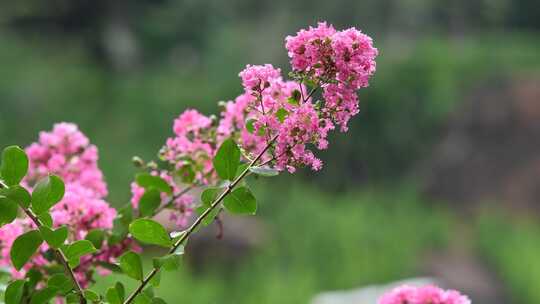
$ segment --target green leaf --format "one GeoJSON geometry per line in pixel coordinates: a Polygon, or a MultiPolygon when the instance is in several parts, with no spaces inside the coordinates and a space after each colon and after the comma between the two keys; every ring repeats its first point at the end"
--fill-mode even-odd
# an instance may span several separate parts
{"type": "Polygon", "coordinates": [[[254,166],[249,169],[251,172],[260,176],[269,177],[277,176],[279,173],[279,171],[275,169],[267,167],[260,167],[254,166]]]}
{"type": "Polygon", "coordinates": [[[18,304],[22,303],[22,299],[24,291],[24,286],[26,282],[23,280],[18,280],[11,282],[8,286],[5,292],[5,304],[18,304]]]}
{"type": "Polygon", "coordinates": [[[184,245],[180,245],[174,252],[161,257],[154,258],[153,261],[153,266],[156,268],[162,268],[167,271],[172,271],[177,270],[179,266],[180,266],[182,261],[182,257],[184,254],[184,245]]]}
{"type": "Polygon", "coordinates": [[[257,132],[257,135],[260,136],[264,136],[266,133],[267,127],[268,126],[264,125],[262,126],[261,126],[257,132]]]}
{"type": "Polygon", "coordinates": [[[38,218],[44,226],[51,228],[52,228],[53,224],[53,220],[49,212],[45,212],[36,216],[38,217],[38,218]]]}
{"type": "Polygon", "coordinates": [[[102,247],[105,237],[105,232],[102,230],[98,229],[94,229],[89,231],[87,235],[86,234],[85,239],[90,241],[94,246],[96,249],[100,249],[102,247]]]}
{"type": "Polygon", "coordinates": [[[149,296],[143,293],[141,293],[135,298],[134,303],[135,304],[151,304],[152,300],[149,296]]]}
{"type": "Polygon", "coordinates": [[[246,187],[239,187],[231,192],[231,193],[224,198],[224,207],[230,212],[234,214],[255,214],[257,209],[257,205],[256,200],[250,190],[246,187]]]}
{"type": "Polygon", "coordinates": [[[300,101],[302,93],[301,95],[301,92],[298,90],[294,90],[292,93],[291,99],[292,98],[297,101],[300,101]]]}
{"type": "Polygon", "coordinates": [[[80,302],[80,297],[77,293],[73,293],[73,292],[69,294],[65,297],[66,302],[69,304],[79,304],[80,302]]]}
{"type": "MultiPolygon", "coordinates": [[[[223,189],[217,188],[207,188],[202,192],[201,197],[202,206],[197,208],[197,213],[202,214],[208,209],[218,196],[223,189]]],[[[203,219],[202,224],[203,226],[207,226],[211,224],[219,213],[220,209],[216,207],[203,219]]]]}
{"type": "Polygon", "coordinates": [[[116,219],[114,219],[113,224],[112,234],[108,237],[108,244],[112,245],[116,244],[120,242],[124,239],[128,232],[128,225],[132,222],[133,218],[133,209],[130,203],[124,207],[118,210],[118,215],[116,219]]]}
{"type": "Polygon", "coordinates": [[[156,297],[157,298],[153,298],[151,303],[154,304],[167,304],[162,298],[156,297]]]}
{"type": "Polygon", "coordinates": [[[161,194],[156,188],[151,188],[146,190],[140,199],[139,204],[140,215],[143,217],[153,216],[156,209],[160,206],[161,202],[161,194]]]}
{"type": "Polygon", "coordinates": [[[184,245],[180,245],[174,252],[161,257],[154,258],[153,261],[153,266],[156,268],[162,268],[167,271],[173,271],[178,269],[178,268],[181,264],[182,259],[181,259],[184,253],[184,245]]]}
{"type": "Polygon", "coordinates": [[[161,280],[161,272],[157,272],[152,278],[149,282],[151,285],[152,286],[157,288],[158,287],[159,287],[161,280]]]}
{"type": "Polygon", "coordinates": [[[289,114],[289,112],[283,108],[281,108],[276,111],[276,116],[281,123],[283,123],[285,119],[289,114]]]}
{"type": "Polygon", "coordinates": [[[62,199],[65,191],[65,186],[62,180],[58,177],[54,175],[51,175],[41,180],[40,180],[34,188],[32,195],[32,207],[33,211],[37,214],[43,213],[47,211],[62,199]]]}
{"type": "Polygon", "coordinates": [[[169,254],[164,256],[155,258],[153,260],[153,266],[156,268],[162,268],[167,271],[174,271],[178,269],[178,268],[181,264],[181,255],[179,254],[169,254]]]}
{"type": "Polygon", "coordinates": [[[172,244],[169,236],[166,230],[162,225],[155,221],[148,219],[137,219],[129,225],[129,232],[138,240],[145,243],[157,245],[165,247],[170,247],[172,244]]]}
{"type": "Polygon", "coordinates": [[[240,163],[240,150],[236,144],[232,139],[226,139],[221,145],[217,152],[213,162],[214,167],[219,177],[226,180],[233,180],[236,175],[237,169],[240,163]]]}
{"type": "Polygon", "coordinates": [[[65,294],[71,291],[74,287],[73,281],[70,280],[65,274],[61,273],[57,273],[50,277],[47,284],[49,288],[50,287],[53,288],[59,291],[63,294],[65,294]]]}
{"type": "Polygon", "coordinates": [[[287,101],[291,104],[294,105],[298,106],[301,98],[301,92],[298,90],[294,90],[291,97],[289,97],[287,101]]]}
{"type": "Polygon", "coordinates": [[[10,254],[12,263],[16,270],[20,270],[26,263],[35,253],[38,249],[42,242],[41,234],[36,230],[32,230],[21,235],[15,240],[11,248],[10,254]]]}
{"type": "Polygon", "coordinates": [[[57,289],[48,287],[45,288],[40,290],[34,293],[31,298],[30,304],[40,304],[47,303],[54,298],[57,292],[57,289]]]}
{"type": "Polygon", "coordinates": [[[123,224],[124,224],[127,226],[132,222],[133,218],[133,208],[131,204],[129,204],[120,209],[118,211],[119,216],[123,224]]]}
{"type": "Polygon", "coordinates": [[[40,281],[42,280],[43,276],[43,275],[40,271],[35,268],[32,268],[26,273],[25,278],[29,279],[27,284],[30,288],[31,289],[35,288],[40,281]]]}
{"type": "Polygon", "coordinates": [[[245,170],[246,169],[250,166],[249,165],[248,163],[241,163],[238,167],[236,174],[236,177],[240,176],[245,170]]]}
{"type": "Polygon", "coordinates": [[[122,271],[120,267],[117,264],[109,263],[101,261],[97,261],[96,264],[100,266],[113,272],[120,273],[122,273],[122,271]]]}
{"type": "Polygon", "coordinates": [[[17,217],[18,211],[18,207],[17,203],[9,198],[0,196],[0,227],[4,226],[3,225],[11,223],[17,217]]]}
{"type": "Polygon", "coordinates": [[[90,300],[88,301],[96,302],[100,300],[100,295],[95,292],[89,289],[85,290],[83,294],[84,294],[85,299],[90,300]]]}
{"type": "Polygon", "coordinates": [[[207,226],[213,223],[216,218],[218,215],[221,209],[222,208],[217,207],[213,209],[202,222],[203,226],[207,226]]]}
{"type": "Polygon", "coordinates": [[[26,208],[30,205],[31,197],[27,190],[21,186],[17,185],[13,185],[15,186],[12,186],[8,189],[1,189],[0,191],[0,195],[2,195],[21,205],[22,207],[26,208]]]}
{"type": "Polygon", "coordinates": [[[66,226],[63,226],[55,230],[52,229],[45,226],[42,226],[38,229],[41,233],[42,238],[53,248],[56,249],[60,247],[64,243],[67,238],[68,234],[68,230],[66,226]]]}
{"type": "Polygon", "coordinates": [[[120,267],[125,274],[137,280],[143,280],[143,271],[142,260],[139,254],[134,252],[130,251],[123,254],[120,258],[120,267]]]}
{"type": "Polygon", "coordinates": [[[172,188],[165,180],[158,176],[154,176],[148,173],[139,173],[136,177],[136,181],[138,185],[146,189],[153,188],[155,188],[160,191],[172,195],[172,188]]]}
{"type": "Polygon", "coordinates": [[[69,265],[72,269],[79,265],[81,257],[87,254],[95,253],[97,250],[90,241],[86,240],[79,240],[69,245],[64,252],[68,260],[69,265]]]}
{"type": "Polygon", "coordinates": [[[143,292],[143,294],[147,295],[151,300],[154,296],[154,288],[151,286],[147,287],[143,292]]]}
{"type": "Polygon", "coordinates": [[[116,289],[121,300],[121,302],[124,302],[125,296],[125,289],[124,285],[120,282],[117,282],[115,285],[115,289],[116,289]]]}
{"type": "Polygon", "coordinates": [[[122,304],[123,301],[118,291],[115,287],[111,287],[107,289],[106,294],[106,299],[109,304],[122,304]]]}
{"type": "Polygon", "coordinates": [[[201,194],[201,202],[202,202],[204,206],[208,207],[213,203],[220,193],[220,191],[223,191],[219,188],[206,188],[201,194]]]}
{"type": "Polygon", "coordinates": [[[17,185],[23,178],[26,174],[28,170],[28,158],[25,152],[20,148],[16,146],[9,146],[4,149],[2,155],[2,161],[0,165],[0,175],[5,183],[9,186],[17,185]]]}
{"type": "Polygon", "coordinates": [[[245,125],[246,129],[249,133],[253,134],[255,130],[255,128],[254,124],[256,121],[257,120],[251,118],[247,120],[245,125]]]}

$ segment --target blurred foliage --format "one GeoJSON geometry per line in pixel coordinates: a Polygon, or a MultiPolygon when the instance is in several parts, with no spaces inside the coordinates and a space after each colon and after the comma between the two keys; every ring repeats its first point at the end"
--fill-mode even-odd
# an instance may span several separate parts
{"type": "MultiPolygon", "coordinates": [[[[214,53],[204,55],[211,62],[154,66],[128,73],[115,72],[93,63],[81,48],[71,48],[61,51],[56,47],[5,35],[0,37],[5,47],[0,50],[0,99],[2,106],[0,113],[0,137],[4,142],[25,145],[36,139],[38,130],[50,129],[55,121],[75,121],[101,149],[101,163],[111,187],[112,199],[117,204],[126,199],[132,168],[130,158],[134,153],[147,159],[151,158],[171,133],[172,120],[187,107],[195,107],[206,113],[217,113],[215,101],[234,98],[241,90],[236,74],[246,62],[241,47],[232,44],[227,61],[216,62],[222,54],[214,53]]],[[[408,43],[391,40],[377,44],[381,51],[377,72],[370,87],[360,93],[362,112],[353,122],[349,133],[332,135],[332,148],[320,153],[326,163],[325,169],[314,178],[328,187],[344,189],[368,178],[371,182],[397,179],[419,159],[424,157],[439,133],[449,112],[457,106],[469,89],[483,79],[525,70],[538,69],[540,62],[537,52],[540,46],[540,41],[527,34],[514,35],[501,44],[497,34],[455,40],[427,39],[408,43]]]]}
{"type": "Polygon", "coordinates": [[[537,255],[540,251],[540,225],[536,221],[499,214],[488,213],[480,218],[477,231],[480,251],[490,264],[495,269],[510,293],[512,302],[526,304],[540,303],[540,291],[538,287],[540,283],[540,262],[537,255]]]}
{"type": "MultiPolygon", "coordinates": [[[[241,252],[234,252],[236,257],[243,260],[232,267],[225,262],[205,264],[205,271],[193,273],[188,264],[182,271],[163,273],[159,294],[172,303],[180,296],[186,303],[306,303],[317,293],[324,290],[355,288],[365,284],[381,283],[398,278],[404,278],[415,273],[418,266],[418,256],[425,250],[431,247],[441,248],[446,244],[452,217],[443,209],[428,209],[418,202],[418,198],[409,191],[398,190],[392,195],[387,195],[383,192],[355,193],[339,196],[329,196],[310,187],[296,184],[286,190],[281,189],[277,200],[275,188],[258,186],[256,192],[260,202],[259,217],[269,233],[264,245],[247,255],[241,252]]],[[[107,279],[109,283],[119,278],[114,276],[107,279]]],[[[104,282],[100,282],[98,288],[107,286],[104,282]]],[[[218,258],[215,254],[208,253],[210,257],[218,258]]]]}

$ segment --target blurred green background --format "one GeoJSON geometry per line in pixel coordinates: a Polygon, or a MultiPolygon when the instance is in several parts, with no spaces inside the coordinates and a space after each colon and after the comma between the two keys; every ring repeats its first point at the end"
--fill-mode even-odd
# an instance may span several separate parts
{"type": "Polygon", "coordinates": [[[199,237],[181,273],[168,273],[159,292],[172,303],[272,303],[309,303],[316,294],[330,290],[352,289],[419,276],[430,276],[471,295],[474,303],[539,303],[540,265],[540,223],[537,217],[540,181],[540,4],[534,0],[436,0],[302,1],[88,0],[1,1],[0,7],[0,143],[26,146],[37,138],[39,130],[47,130],[58,121],[76,122],[100,149],[100,163],[109,184],[111,205],[119,206],[127,202],[134,169],[130,160],[134,154],[150,160],[171,133],[172,120],[189,106],[208,114],[217,114],[216,101],[232,99],[242,91],[237,74],[247,64],[271,63],[288,72],[288,60],[283,44],[285,36],[324,19],[339,28],[354,26],[372,36],[379,51],[378,68],[369,88],[360,91],[361,111],[347,134],[332,134],[330,149],[319,154],[325,162],[324,170],[316,173],[304,171],[292,177],[284,174],[277,180],[256,182],[262,208],[252,224],[260,234],[250,235],[247,227],[229,230],[230,239],[216,240],[211,226],[206,237],[199,237]]]}

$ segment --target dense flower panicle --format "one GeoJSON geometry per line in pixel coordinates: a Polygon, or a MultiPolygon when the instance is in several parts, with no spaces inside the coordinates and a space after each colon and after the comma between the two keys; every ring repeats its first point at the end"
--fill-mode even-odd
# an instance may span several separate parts
{"type": "MultiPolygon", "coordinates": [[[[45,177],[49,174],[55,174],[62,178],[65,183],[65,193],[63,199],[50,209],[54,227],[65,226],[69,229],[69,240],[82,240],[93,229],[101,229],[109,232],[113,225],[113,221],[116,216],[116,210],[109,205],[103,198],[107,195],[107,187],[97,163],[98,159],[97,149],[79,129],[74,123],[59,123],[54,125],[53,130],[49,132],[41,132],[38,141],[25,148],[29,158],[29,172],[23,183],[30,191],[38,180],[45,177]]],[[[13,241],[21,234],[37,227],[27,218],[17,220],[0,228],[0,266],[10,267],[10,252],[13,241]]],[[[45,258],[49,247],[43,242],[38,252],[26,266],[20,272],[11,267],[12,272],[15,277],[21,277],[30,268],[55,263],[45,258]]],[[[90,261],[90,255],[85,263],[75,269],[75,275],[81,278],[81,285],[86,286],[89,282],[91,273],[87,273],[95,264],[96,260],[90,261]]],[[[107,261],[112,261],[122,253],[114,247],[105,245],[99,252],[98,256],[107,257],[107,261]]]]}
{"type": "Polygon", "coordinates": [[[341,131],[347,131],[347,125],[350,118],[359,112],[356,90],[368,86],[369,79],[374,73],[376,69],[375,59],[378,53],[377,49],[373,47],[372,39],[354,28],[341,31],[337,31],[322,21],[317,27],[299,31],[296,36],[287,36],[286,45],[293,69],[309,80],[323,87],[323,98],[325,103],[322,110],[324,115],[340,126],[341,131]]]}
{"type": "MultiPolygon", "coordinates": [[[[187,226],[189,219],[193,213],[195,201],[194,197],[188,193],[184,193],[186,185],[177,182],[168,171],[162,169],[159,173],[156,169],[150,173],[155,176],[159,176],[171,186],[173,190],[173,197],[170,196],[165,193],[161,193],[162,205],[167,204],[172,198],[173,200],[167,208],[170,210],[170,220],[174,221],[177,227],[182,228],[187,226]]],[[[134,181],[131,185],[132,196],[131,203],[134,209],[138,209],[140,199],[146,190],[137,184],[134,181]]]]}
{"type": "Polygon", "coordinates": [[[217,130],[219,135],[228,136],[236,132],[240,145],[249,154],[256,155],[265,147],[271,138],[277,136],[275,147],[272,155],[263,155],[263,162],[274,158],[276,169],[294,172],[297,166],[309,166],[316,170],[321,168],[322,162],[314,156],[313,152],[307,148],[308,143],[320,149],[326,148],[327,144],[326,138],[328,131],[333,128],[332,124],[320,118],[310,98],[303,100],[302,96],[306,90],[305,86],[293,81],[283,81],[279,69],[274,69],[271,65],[257,66],[248,65],[240,74],[246,91],[235,100],[225,104],[225,108],[221,115],[221,120],[217,130]],[[266,83],[266,85],[258,87],[260,83],[266,83]],[[251,131],[247,128],[251,123],[251,131]],[[252,84],[257,84],[254,90],[252,84]]]}
{"type": "Polygon", "coordinates": [[[332,58],[332,51],[329,38],[336,33],[336,30],[325,22],[320,22],[317,27],[311,27],[307,30],[301,29],[296,36],[286,36],[286,48],[291,59],[291,63],[293,70],[310,72],[317,76],[325,76],[329,72],[326,64],[331,64],[332,58]]]}
{"type": "Polygon", "coordinates": [[[167,139],[166,144],[160,152],[162,158],[174,166],[179,173],[188,175],[194,174],[194,182],[202,184],[207,184],[216,176],[213,173],[212,161],[216,148],[215,138],[211,131],[212,119],[199,113],[197,110],[187,110],[174,121],[173,129],[175,136],[167,139]]]}
{"type": "Polygon", "coordinates": [[[276,168],[281,170],[286,169],[293,174],[296,167],[304,165],[309,166],[314,170],[320,170],[322,166],[321,160],[315,157],[312,151],[307,148],[307,144],[314,144],[320,149],[325,149],[327,146],[326,138],[329,130],[334,127],[330,124],[326,124],[319,118],[318,114],[311,103],[307,102],[301,105],[286,117],[278,131],[278,137],[276,141],[275,157],[276,159],[276,168]]]}
{"type": "Polygon", "coordinates": [[[51,209],[51,215],[56,226],[66,225],[70,230],[71,234],[77,239],[83,239],[90,230],[95,229],[112,229],[114,219],[116,216],[116,210],[110,206],[107,202],[99,198],[95,198],[92,194],[92,190],[75,183],[76,184],[66,184],[66,191],[63,199],[51,209]]]}
{"type": "Polygon", "coordinates": [[[198,135],[203,130],[207,128],[211,125],[212,121],[211,119],[201,114],[197,110],[188,109],[179,116],[174,122],[173,129],[174,133],[178,136],[186,136],[190,133],[193,133],[193,135],[198,135]]]}
{"type": "Polygon", "coordinates": [[[335,63],[336,67],[336,79],[341,83],[348,83],[352,88],[357,89],[368,86],[369,79],[376,70],[376,65],[375,58],[378,53],[377,49],[373,47],[372,39],[354,28],[350,28],[336,33],[331,37],[335,63]]]}
{"type": "Polygon", "coordinates": [[[379,300],[378,304],[470,304],[471,302],[468,297],[454,290],[444,290],[438,287],[429,285],[428,286],[416,287],[405,285],[398,287],[383,295],[379,300]]]}
{"type": "Polygon", "coordinates": [[[77,183],[86,188],[91,189],[96,197],[105,197],[107,194],[107,186],[103,178],[103,175],[97,164],[98,158],[98,151],[96,147],[90,144],[89,139],[81,132],[75,124],[69,123],[59,123],[54,125],[52,132],[40,132],[39,141],[30,145],[26,150],[29,160],[29,171],[25,183],[31,186],[40,179],[50,174],[55,174],[61,177],[65,183],[77,183]]]}
{"type": "Polygon", "coordinates": [[[246,69],[245,69],[239,73],[244,89],[248,92],[256,91],[260,91],[265,89],[271,86],[273,82],[277,81],[281,81],[281,73],[280,69],[275,68],[270,64],[263,65],[247,65],[246,69]]]}

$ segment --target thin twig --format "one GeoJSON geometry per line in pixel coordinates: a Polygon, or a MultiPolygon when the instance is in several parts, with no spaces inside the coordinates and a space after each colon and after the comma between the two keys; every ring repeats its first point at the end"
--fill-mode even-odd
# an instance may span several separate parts
{"type": "MultiPolygon", "coordinates": [[[[174,253],[198,227],[203,221],[223,200],[228,194],[230,194],[237,184],[249,173],[249,169],[254,166],[272,145],[278,136],[274,136],[264,149],[260,152],[256,158],[252,160],[248,166],[242,172],[215,200],[195,221],[182,235],[174,244],[169,251],[169,254],[174,253]]],[[[154,267],[150,273],[144,278],[135,290],[127,299],[123,304],[130,304],[137,297],[156,274],[160,271],[160,267],[154,267]]]]}
{"type": "Polygon", "coordinates": [[[192,190],[192,189],[196,187],[192,185],[192,186],[187,187],[179,193],[178,194],[173,196],[167,203],[163,204],[156,209],[154,213],[155,214],[157,214],[162,211],[168,207],[176,200],[181,197],[188,192],[192,190]]]}

